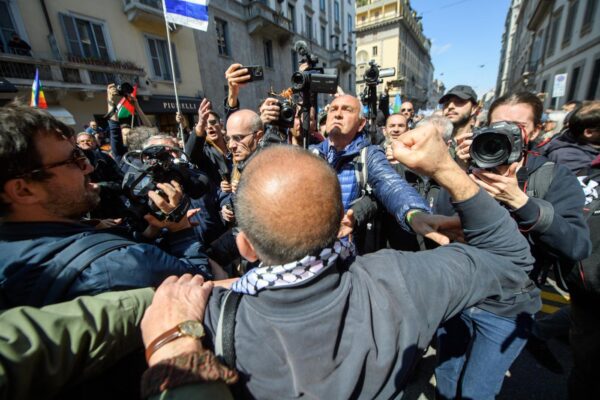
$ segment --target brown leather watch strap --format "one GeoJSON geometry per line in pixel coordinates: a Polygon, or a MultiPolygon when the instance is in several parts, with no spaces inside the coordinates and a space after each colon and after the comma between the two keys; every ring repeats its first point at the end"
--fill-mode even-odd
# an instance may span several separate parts
{"type": "Polygon", "coordinates": [[[166,331],[153,340],[146,349],[145,352],[146,361],[148,362],[153,354],[159,349],[166,344],[183,336],[184,336],[180,329],[179,325],[178,325],[166,331]]]}

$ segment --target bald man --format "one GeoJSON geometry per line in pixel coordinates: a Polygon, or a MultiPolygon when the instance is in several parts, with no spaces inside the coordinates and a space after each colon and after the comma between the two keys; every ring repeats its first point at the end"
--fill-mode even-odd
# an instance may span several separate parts
{"type": "Polygon", "coordinates": [[[353,209],[356,220],[354,229],[356,244],[361,254],[378,250],[383,246],[379,238],[373,238],[372,231],[367,231],[367,226],[374,221],[363,208],[366,200],[373,196],[379,204],[392,215],[404,230],[422,234],[442,244],[447,239],[431,231],[430,227],[423,223],[423,216],[429,212],[429,208],[422,197],[403,179],[397,174],[386,159],[383,149],[379,146],[371,144],[364,129],[366,123],[360,102],[357,98],[349,95],[343,95],[335,98],[330,105],[327,116],[326,127],[328,134],[327,140],[311,148],[335,170],[341,185],[342,203],[345,211],[353,209]]]}
{"type": "MultiPolygon", "coordinates": [[[[262,260],[261,264],[232,285],[232,291],[241,298],[235,315],[234,348],[223,347],[225,354],[235,350],[235,366],[240,373],[242,389],[251,398],[399,398],[412,368],[440,322],[487,297],[514,298],[531,282],[521,267],[533,262],[527,243],[506,210],[479,188],[451,159],[439,134],[429,125],[401,136],[402,144],[395,144],[394,156],[414,170],[430,175],[451,192],[469,245],[451,244],[429,251],[415,253],[386,250],[355,259],[345,244],[335,239],[343,211],[341,191],[336,174],[324,161],[302,149],[290,146],[273,146],[258,153],[247,165],[238,187],[236,207],[240,231],[236,241],[240,253],[249,260],[262,260]]],[[[204,322],[210,340],[228,343],[231,336],[217,337],[218,320],[226,289],[216,288],[208,301],[204,322]]],[[[180,307],[165,326],[173,326],[196,315],[196,304],[190,301],[188,307],[180,307]]],[[[180,343],[173,356],[198,350],[198,341],[190,339],[180,343]]],[[[445,221],[449,224],[459,224],[457,219],[445,221]]]]}

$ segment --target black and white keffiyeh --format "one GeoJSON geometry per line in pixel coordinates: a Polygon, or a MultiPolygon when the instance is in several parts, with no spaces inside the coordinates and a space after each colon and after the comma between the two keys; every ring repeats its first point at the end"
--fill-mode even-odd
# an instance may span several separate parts
{"type": "Polygon", "coordinates": [[[282,265],[270,266],[263,266],[262,263],[257,267],[249,271],[237,281],[233,284],[231,289],[235,292],[253,295],[264,289],[290,287],[305,283],[322,272],[335,263],[338,258],[343,261],[355,255],[355,250],[354,245],[350,242],[346,242],[336,241],[332,247],[323,249],[317,256],[307,256],[299,260],[282,265]]]}

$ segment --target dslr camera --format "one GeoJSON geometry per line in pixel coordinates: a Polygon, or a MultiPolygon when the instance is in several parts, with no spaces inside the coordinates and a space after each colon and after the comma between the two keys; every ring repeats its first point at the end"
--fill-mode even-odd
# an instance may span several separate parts
{"type": "Polygon", "coordinates": [[[117,90],[119,95],[123,97],[127,97],[131,95],[133,93],[134,89],[132,85],[127,82],[123,82],[119,84],[116,87],[117,90]]]}
{"type": "Polygon", "coordinates": [[[127,211],[129,224],[135,228],[144,229],[144,224],[143,216],[149,213],[161,221],[180,221],[185,215],[191,204],[190,198],[199,198],[206,191],[208,183],[206,178],[196,173],[186,155],[179,149],[161,145],[149,147],[141,151],[132,151],[125,154],[123,159],[130,167],[125,175],[122,186],[125,197],[124,201],[127,211]],[[152,190],[165,197],[167,196],[157,187],[157,183],[170,183],[173,179],[182,186],[184,193],[179,205],[168,214],[161,211],[148,196],[148,192],[152,190]]]}
{"type": "Polygon", "coordinates": [[[517,124],[510,122],[500,121],[483,128],[474,130],[470,152],[472,164],[479,168],[488,169],[496,167],[500,165],[507,165],[521,160],[525,151],[524,134],[521,127],[517,124]]]}

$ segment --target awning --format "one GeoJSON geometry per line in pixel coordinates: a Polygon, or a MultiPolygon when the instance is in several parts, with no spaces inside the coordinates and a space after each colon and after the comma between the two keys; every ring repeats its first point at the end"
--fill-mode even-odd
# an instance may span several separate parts
{"type": "Polygon", "coordinates": [[[4,78],[0,78],[0,93],[14,93],[18,91],[17,87],[5,79],[4,78]]]}
{"type": "Polygon", "coordinates": [[[77,124],[73,116],[66,108],[58,106],[50,106],[45,110],[53,116],[58,120],[69,126],[73,126],[77,124]]]}
{"type": "MultiPolygon", "coordinates": [[[[147,100],[142,96],[138,96],[139,105],[146,114],[163,113],[175,113],[177,110],[176,104],[174,96],[150,96],[147,100]]],[[[179,99],[181,112],[185,114],[193,113],[197,113],[200,104],[202,99],[201,98],[185,97],[180,96],[179,99]]]]}

